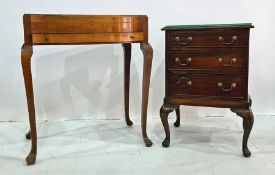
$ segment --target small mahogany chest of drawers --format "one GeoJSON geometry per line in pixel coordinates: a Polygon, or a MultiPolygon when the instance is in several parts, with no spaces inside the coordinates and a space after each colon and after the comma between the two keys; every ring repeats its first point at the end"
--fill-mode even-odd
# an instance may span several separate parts
{"type": "Polygon", "coordinates": [[[176,109],[177,119],[174,124],[177,128],[180,124],[180,112],[179,105],[203,106],[229,108],[238,115],[243,118],[243,127],[244,131],[242,148],[244,157],[249,157],[251,154],[247,146],[247,141],[254,122],[253,114],[250,108],[252,101],[248,94],[248,79],[249,57],[249,36],[250,28],[254,27],[249,23],[243,23],[241,24],[222,24],[200,25],[190,25],[168,26],[161,29],[165,31],[165,46],[166,50],[165,61],[165,94],[164,103],[160,110],[160,116],[166,133],[166,137],[162,144],[164,147],[168,147],[170,143],[170,132],[167,118],[169,113],[176,109]]]}

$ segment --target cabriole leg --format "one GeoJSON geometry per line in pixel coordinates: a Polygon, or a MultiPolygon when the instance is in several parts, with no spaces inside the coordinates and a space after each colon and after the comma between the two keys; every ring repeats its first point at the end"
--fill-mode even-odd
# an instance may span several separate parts
{"type": "Polygon", "coordinates": [[[248,139],[254,123],[254,116],[252,111],[249,107],[249,109],[241,109],[239,110],[235,109],[231,109],[231,111],[235,112],[237,115],[243,118],[243,126],[244,132],[243,136],[242,149],[244,157],[250,157],[251,155],[251,153],[247,145],[248,139]]]}
{"type": "Polygon", "coordinates": [[[180,125],[180,106],[177,106],[176,110],[175,108],[176,114],[176,120],[174,124],[175,127],[179,127],[180,125]]]}
{"type": "Polygon", "coordinates": [[[35,109],[34,105],[33,88],[32,81],[31,66],[32,46],[23,45],[21,55],[21,61],[24,79],[26,93],[27,101],[29,116],[30,129],[29,133],[27,133],[26,137],[31,139],[32,146],[30,152],[26,158],[27,165],[31,165],[35,163],[36,159],[37,151],[37,137],[36,128],[35,109]]]}
{"type": "Polygon", "coordinates": [[[122,45],[124,53],[124,100],[125,118],[126,123],[128,126],[132,126],[133,124],[129,117],[129,96],[130,78],[130,72],[131,54],[131,43],[126,43],[122,44],[122,45]]]}
{"type": "Polygon", "coordinates": [[[168,117],[169,113],[171,113],[175,108],[173,106],[169,106],[165,104],[161,107],[160,112],[160,116],[165,132],[166,136],[163,142],[162,141],[162,146],[165,147],[169,147],[170,143],[170,132],[169,128],[168,117]]]}
{"type": "Polygon", "coordinates": [[[141,119],[142,133],[144,142],[147,147],[153,146],[152,145],[153,143],[152,142],[147,135],[147,116],[148,100],[149,92],[150,80],[151,70],[153,55],[153,50],[150,44],[148,43],[141,43],[140,46],[144,56],[143,74],[142,93],[142,100],[141,119]]]}

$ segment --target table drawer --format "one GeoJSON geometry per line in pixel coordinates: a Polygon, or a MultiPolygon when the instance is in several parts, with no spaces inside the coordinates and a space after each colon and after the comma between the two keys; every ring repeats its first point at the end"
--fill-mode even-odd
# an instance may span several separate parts
{"type": "Polygon", "coordinates": [[[195,70],[204,71],[212,71],[233,72],[231,71],[245,72],[246,68],[247,56],[247,50],[245,49],[229,49],[224,51],[202,52],[180,51],[168,51],[167,54],[167,64],[168,70],[186,70],[197,71],[195,70]]]}
{"type": "Polygon", "coordinates": [[[167,32],[167,43],[166,43],[168,47],[243,47],[248,46],[248,31],[244,30],[226,30],[224,31],[219,30],[215,31],[173,31],[167,32]]]}
{"type": "Polygon", "coordinates": [[[180,74],[168,74],[167,77],[166,88],[168,96],[171,95],[181,95],[200,96],[204,96],[227,97],[245,97],[247,93],[246,91],[247,83],[247,76],[243,75],[234,76],[232,75],[212,75],[180,74]]]}

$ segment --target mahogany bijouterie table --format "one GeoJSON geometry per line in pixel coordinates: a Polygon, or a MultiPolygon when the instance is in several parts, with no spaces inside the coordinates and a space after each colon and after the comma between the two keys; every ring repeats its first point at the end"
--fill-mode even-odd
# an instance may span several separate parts
{"type": "Polygon", "coordinates": [[[31,67],[31,60],[34,45],[73,45],[96,44],[106,44],[121,43],[124,51],[124,90],[125,112],[125,117],[127,125],[130,126],[133,124],[129,117],[129,94],[130,72],[131,50],[131,43],[139,43],[144,56],[142,96],[141,122],[143,139],[146,146],[149,147],[153,144],[149,138],[148,138],[146,130],[147,120],[147,111],[150,79],[153,51],[151,46],[148,42],[148,17],[143,15],[118,15],[114,16],[108,15],[54,15],[32,14],[26,14],[23,16],[24,30],[24,43],[21,52],[21,59],[24,78],[29,116],[30,130],[26,135],[26,139],[31,139],[32,143],[31,149],[29,154],[26,158],[27,165],[35,164],[37,152],[37,138],[35,112],[31,67]]]}

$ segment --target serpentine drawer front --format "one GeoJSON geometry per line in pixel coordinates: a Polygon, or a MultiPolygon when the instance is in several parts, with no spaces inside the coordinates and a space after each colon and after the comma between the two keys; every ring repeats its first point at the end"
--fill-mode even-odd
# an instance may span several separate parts
{"type": "Polygon", "coordinates": [[[142,133],[143,139],[146,146],[152,146],[152,141],[148,138],[146,129],[147,121],[147,111],[150,79],[153,51],[151,46],[148,42],[148,17],[144,15],[62,15],[27,14],[26,14],[23,16],[24,30],[24,42],[21,53],[21,59],[25,85],[30,123],[30,131],[26,135],[26,139],[31,139],[32,143],[31,151],[30,152],[26,159],[28,165],[34,164],[36,160],[37,150],[37,139],[35,113],[34,99],[31,69],[31,58],[34,45],[58,45],[62,44],[66,45],[73,44],[110,44],[114,43],[121,44],[124,52],[124,105],[126,125],[130,126],[133,124],[129,117],[129,93],[130,73],[131,51],[131,43],[140,43],[140,48],[143,53],[144,61],[143,74],[141,119],[142,133]]]}
{"type": "Polygon", "coordinates": [[[244,132],[242,150],[245,157],[252,155],[247,146],[248,138],[254,122],[253,114],[250,108],[252,101],[248,94],[248,74],[249,52],[249,36],[250,28],[254,27],[249,23],[242,23],[240,24],[221,24],[199,25],[189,25],[167,26],[161,29],[165,31],[166,58],[165,63],[165,72],[166,76],[165,85],[166,89],[165,94],[164,103],[160,111],[160,116],[165,130],[166,136],[162,144],[164,147],[168,147],[170,143],[170,132],[167,118],[169,113],[176,109],[177,119],[174,125],[178,127],[180,124],[180,114],[179,105],[186,105],[197,106],[218,107],[229,108],[238,115],[243,118],[243,126],[244,132]]]}

